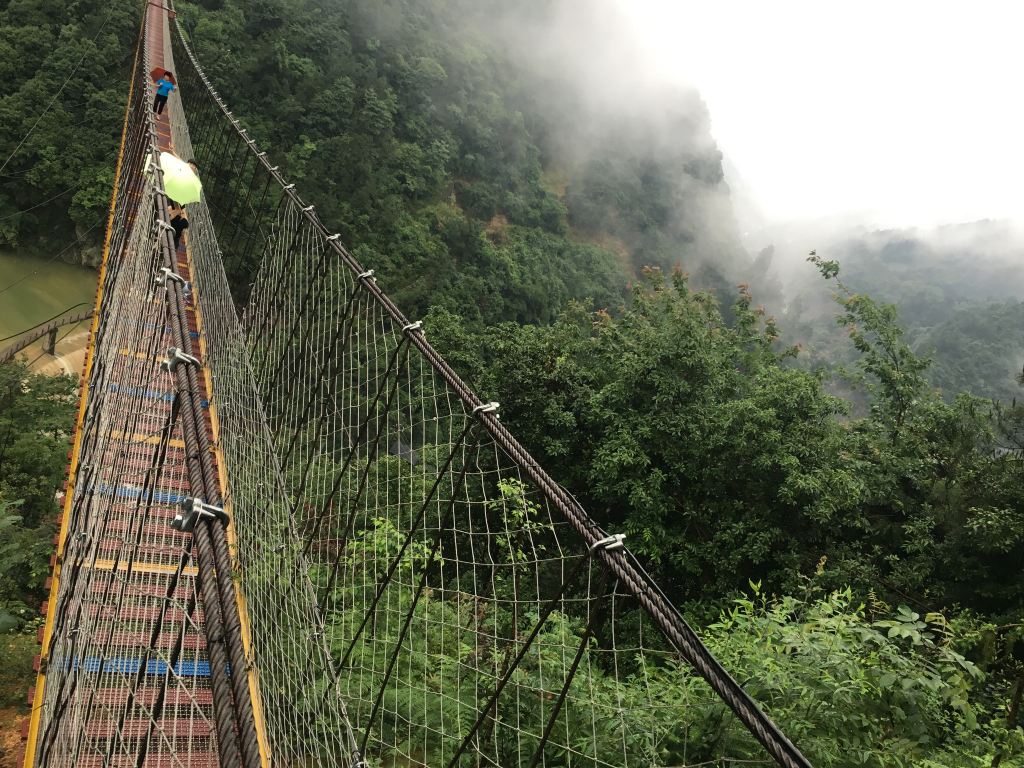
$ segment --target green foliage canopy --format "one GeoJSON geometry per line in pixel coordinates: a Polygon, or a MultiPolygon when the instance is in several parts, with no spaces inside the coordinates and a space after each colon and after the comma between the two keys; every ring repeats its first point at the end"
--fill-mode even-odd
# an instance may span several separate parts
{"type": "Polygon", "coordinates": [[[0,7],[0,164],[6,165],[0,176],[0,246],[16,246],[42,252],[56,251],[79,237],[89,246],[101,241],[111,190],[128,81],[138,30],[138,10],[130,4],[113,4],[89,0],[74,3],[28,0],[15,0],[0,7]]]}
{"type": "Polygon", "coordinates": [[[16,620],[29,614],[40,598],[40,591],[49,570],[48,561],[58,507],[55,501],[55,490],[59,487],[66,464],[75,403],[75,382],[69,377],[53,377],[30,373],[22,362],[10,362],[0,366],[0,622],[16,620]]]}

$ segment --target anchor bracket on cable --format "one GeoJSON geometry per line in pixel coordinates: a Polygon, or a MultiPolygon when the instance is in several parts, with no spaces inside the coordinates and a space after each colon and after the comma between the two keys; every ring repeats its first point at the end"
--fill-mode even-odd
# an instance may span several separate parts
{"type": "Polygon", "coordinates": [[[164,285],[170,282],[175,282],[184,286],[187,282],[183,277],[167,267],[163,267],[158,270],[158,273],[154,279],[156,285],[164,285]]]}
{"type": "Polygon", "coordinates": [[[161,369],[173,373],[179,364],[186,364],[193,365],[197,368],[202,368],[201,363],[196,357],[184,353],[176,347],[172,347],[167,350],[167,357],[161,362],[161,369]]]}
{"type": "Polygon", "coordinates": [[[472,413],[473,416],[486,413],[495,414],[495,418],[500,418],[497,414],[500,404],[494,400],[490,402],[484,403],[473,408],[472,413]]]}
{"type": "Polygon", "coordinates": [[[180,532],[189,533],[193,531],[200,520],[204,518],[221,520],[226,526],[228,522],[228,517],[223,508],[205,503],[202,499],[195,497],[186,497],[179,505],[179,510],[170,524],[172,528],[180,532]]]}
{"type": "Polygon", "coordinates": [[[624,545],[625,534],[613,534],[594,542],[590,547],[590,551],[593,552],[602,549],[606,551],[613,551],[623,549],[624,545]]]}

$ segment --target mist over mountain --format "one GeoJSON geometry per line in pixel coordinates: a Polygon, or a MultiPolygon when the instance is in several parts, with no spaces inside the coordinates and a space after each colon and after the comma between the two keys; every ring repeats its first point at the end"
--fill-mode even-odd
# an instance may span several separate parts
{"type": "Polygon", "coordinates": [[[683,268],[737,280],[749,262],[740,243],[729,188],[724,179],[722,154],[712,137],[708,110],[696,89],[660,73],[644,41],[632,36],[619,2],[573,0],[556,4],[534,2],[501,5],[498,15],[478,19],[476,28],[497,42],[500,51],[520,70],[518,99],[541,151],[547,179],[562,186],[571,224],[582,233],[598,238],[611,236],[627,250],[633,267],[652,265],[683,268]]]}
{"type": "MultiPolygon", "coordinates": [[[[851,216],[785,225],[764,223],[755,196],[712,137],[710,112],[697,90],[665,72],[617,0],[503,3],[490,0],[355,2],[205,0],[179,3],[178,11],[211,75],[246,124],[362,259],[375,267],[403,305],[417,315],[438,304],[479,322],[550,322],[572,298],[615,310],[625,299],[625,288],[646,266],[685,270],[728,311],[740,282],[803,344],[808,365],[842,358],[838,345],[814,339],[835,334],[830,293],[804,259],[811,249],[841,262],[844,280],[853,288],[897,304],[906,327],[940,358],[958,355],[940,329],[956,309],[1020,297],[1024,239],[1016,228],[993,220],[924,230],[870,230],[851,216]]],[[[70,259],[98,241],[101,221],[120,109],[112,82],[125,62],[110,63],[80,82],[81,99],[51,109],[14,156],[0,187],[0,244],[56,251],[76,235],[84,241],[63,254],[70,259]],[[90,150],[62,152],[72,134],[90,150]]],[[[33,67],[10,64],[0,104],[10,117],[0,143],[12,152],[33,123],[40,85],[58,79],[60,70],[41,50],[33,50],[33,67]]],[[[19,8],[6,9],[3,39],[55,39],[60,25],[46,15],[19,8]]],[[[1008,396],[1017,352],[1004,345],[1007,362],[982,390],[1008,396]]],[[[70,16],[83,24],[60,31],[75,50],[95,27],[75,8],[70,16]]],[[[132,26],[118,15],[118,34],[99,37],[105,48],[124,48],[132,26]]],[[[238,265],[237,284],[249,282],[255,264],[238,265]]],[[[961,326],[955,338],[978,338],[961,326]]]]}
{"type": "Polygon", "coordinates": [[[414,311],[426,309],[428,300],[489,322],[505,319],[548,321],[569,298],[593,298],[598,306],[617,307],[627,283],[646,265],[693,272],[699,284],[732,293],[747,261],[737,234],[718,149],[710,136],[708,111],[695,91],[652,76],[642,43],[622,34],[614,2],[520,3],[485,1],[359,3],[348,0],[328,4],[285,0],[247,9],[244,20],[236,2],[179,4],[180,17],[191,31],[199,54],[235,111],[316,204],[321,215],[392,284],[400,300],[414,311]]]}
{"type": "Polygon", "coordinates": [[[781,245],[773,247],[773,267],[780,275],[785,307],[783,325],[790,338],[803,346],[803,362],[810,366],[830,366],[851,361],[853,352],[834,320],[837,310],[830,291],[806,260],[809,249],[841,264],[841,280],[852,290],[895,305],[914,350],[934,360],[928,379],[948,397],[962,391],[1007,401],[1019,396],[1017,377],[1024,362],[1024,237],[1019,226],[1009,221],[986,220],[931,228],[875,230],[828,221],[781,226],[764,231],[777,238],[781,245]]]}
{"type": "Polygon", "coordinates": [[[931,228],[875,229],[856,223],[852,216],[835,219],[768,226],[751,236],[756,241],[772,243],[777,253],[775,263],[780,275],[791,288],[786,293],[792,298],[801,291],[812,271],[805,263],[808,250],[817,250],[844,263],[844,275],[853,283],[877,284],[880,296],[892,301],[910,298],[916,289],[938,290],[945,301],[1018,298],[1024,289],[1024,230],[1012,221],[988,220],[952,224],[931,228]]]}

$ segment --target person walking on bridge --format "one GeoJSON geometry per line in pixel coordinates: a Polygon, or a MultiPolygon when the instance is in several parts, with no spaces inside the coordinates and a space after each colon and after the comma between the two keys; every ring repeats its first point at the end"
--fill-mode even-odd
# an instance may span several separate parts
{"type": "Polygon", "coordinates": [[[164,107],[171,92],[175,89],[174,76],[169,70],[165,70],[163,75],[156,83],[156,94],[154,102],[153,109],[156,114],[162,114],[164,107]]]}
{"type": "Polygon", "coordinates": [[[179,248],[182,234],[189,226],[186,209],[173,201],[169,201],[170,203],[169,207],[170,223],[174,231],[174,246],[176,252],[179,248]]]}

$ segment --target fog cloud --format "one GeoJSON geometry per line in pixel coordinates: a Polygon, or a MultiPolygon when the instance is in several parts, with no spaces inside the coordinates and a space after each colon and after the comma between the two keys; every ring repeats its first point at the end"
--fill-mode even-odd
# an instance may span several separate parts
{"type": "Polygon", "coordinates": [[[713,134],[752,190],[767,221],[776,222],[848,216],[869,227],[925,227],[990,218],[1021,218],[1019,182],[1024,176],[1024,103],[1017,96],[1024,55],[1019,39],[1024,22],[1024,4],[1005,2],[961,3],[950,0],[891,2],[876,0],[843,4],[798,0],[760,3],[725,0],[712,3],[683,0],[622,0],[620,6],[648,47],[656,67],[696,83],[711,109],[713,134]]]}
{"type": "Polygon", "coordinates": [[[737,275],[736,268],[745,261],[729,190],[722,172],[722,155],[710,133],[711,117],[698,91],[684,78],[659,66],[660,52],[650,46],[621,0],[562,0],[556,3],[509,3],[500,18],[477,18],[477,22],[525,74],[525,98],[541,121],[538,132],[546,153],[545,164],[567,181],[570,212],[584,228],[585,218],[573,204],[573,192],[607,181],[607,196],[621,201],[620,211],[637,204],[648,209],[634,218],[654,222],[648,230],[627,215],[608,225],[632,249],[638,267],[648,263],[670,266],[677,262],[690,271],[700,264],[711,264],[722,274],[737,275]],[[651,240],[654,229],[665,235],[658,243],[651,240]]]}

